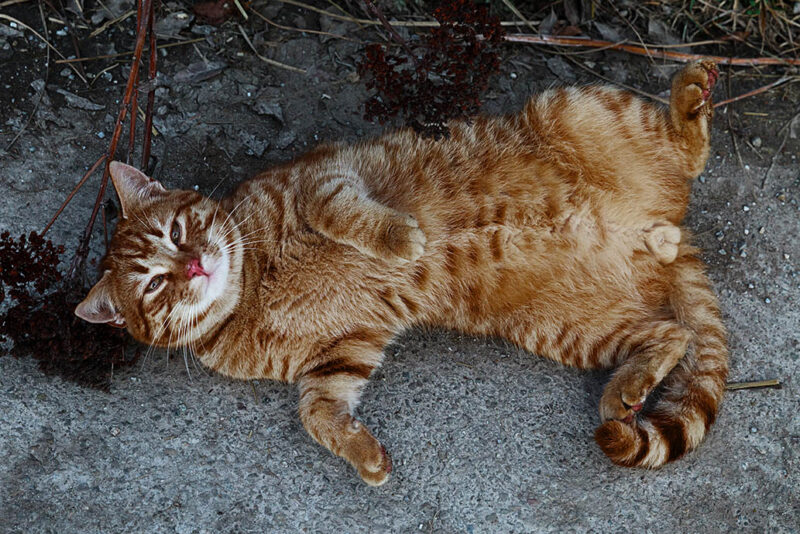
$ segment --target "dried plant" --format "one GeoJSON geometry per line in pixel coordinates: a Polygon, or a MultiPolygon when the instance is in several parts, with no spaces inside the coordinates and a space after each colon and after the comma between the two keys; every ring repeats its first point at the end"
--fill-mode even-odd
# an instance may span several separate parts
{"type": "MultiPolygon", "coordinates": [[[[476,6],[467,0],[448,0],[432,13],[441,26],[432,29],[418,45],[403,40],[400,53],[390,53],[384,45],[372,44],[366,48],[364,60],[359,63],[359,73],[367,78],[366,86],[377,91],[365,104],[365,118],[384,123],[400,114],[406,123],[422,134],[439,136],[447,133],[447,120],[473,116],[480,108],[480,97],[488,85],[490,77],[498,71],[500,62],[497,51],[503,40],[504,32],[497,18],[490,16],[486,7],[476,6]]],[[[395,40],[402,39],[394,33],[395,40]]]]}

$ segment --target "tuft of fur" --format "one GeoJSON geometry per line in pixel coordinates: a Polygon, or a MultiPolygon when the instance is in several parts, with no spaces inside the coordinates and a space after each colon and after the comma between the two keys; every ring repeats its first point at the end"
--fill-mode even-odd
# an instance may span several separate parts
{"type": "Polygon", "coordinates": [[[206,366],[235,379],[269,378],[298,384],[300,417],[311,437],[352,464],[367,484],[379,485],[387,481],[392,463],[377,438],[353,416],[361,390],[383,358],[383,349],[398,332],[415,325],[445,326],[473,334],[501,336],[534,353],[577,367],[616,369],[600,401],[601,425],[594,434],[600,447],[617,464],[655,468],[697,446],[713,422],[723,392],[727,369],[726,339],[716,300],[688,231],[681,226],[687,207],[691,179],[700,173],[708,156],[712,88],[718,74],[712,62],[688,66],[674,77],[669,111],[610,87],[560,88],[537,95],[517,114],[450,124],[451,138],[435,142],[405,129],[353,145],[329,144],[245,182],[229,197],[217,202],[188,191],[168,191],[131,167],[115,163],[110,170],[124,210],[103,265],[103,276],[75,312],[86,320],[124,325],[138,339],[153,346],[189,347],[206,366]],[[661,384],[664,393],[646,406],[648,395],[661,384]]]}

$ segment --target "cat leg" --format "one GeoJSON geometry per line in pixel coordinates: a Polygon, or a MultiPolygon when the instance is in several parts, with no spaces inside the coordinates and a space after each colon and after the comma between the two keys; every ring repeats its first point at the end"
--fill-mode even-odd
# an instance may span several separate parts
{"type": "Polygon", "coordinates": [[[709,151],[710,125],[713,114],[712,90],[719,77],[719,72],[714,62],[709,60],[705,60],[686,66],[673,77],[670,100],[670,117],[672,125],[679,135],[679,150],[686,155],[687,174],[693,178],[700,174],[705,165],[709,151]]]}
{"type": "Polygon", "coordinates": [[[636,413],[640,411],[648,395],[670,372],[685,354],[691,337],[690,331],[673,320],[650,322],[631,336],[621,348],[621,352],[632,354],[616,370],[605,388],[600,401],[599,411],[602,421],[615,420],[631,422],[636,413]]]}
{"type": "Polygon", "coordinates": [[[317,184],[304,203],[304,216],[308,224],[316,231],[334,241],[352,246],[366,255],[392,262],[414,261],[422,255],[425,249],[426,238],[417,221],[412,215],[396,210],[371,199],[357,178],[337,176],[321,184],[317,184]]]}
{"type": "Polygon", "coordinates": [[[665,265],[671,263],[677,258],[678,250],[678,246],[681,240],[681,232],[680,228],[669,223],[657,223],[649,229],[644,231],[644,238],[647,249],[653,254],[660,263],[665,265]]]}
{"type": "Polygon", "coordinates": [[[379,486],[386,482],[392,469],[391,461],[385,449],[363,424],[353,417],[352,412],[358,402],[361,391],[373,369],[379,365],[383,356],[382,350],[383,342],[378,345],[377,338],[364,332],[356,336],[343,338],[335,342],[317,359],[309,365],[299,382],[300,390],[299,412],[302,423],[312,438],[335,454],[345,459],[353,465],[366,483],[373,486],[379,486]]]}

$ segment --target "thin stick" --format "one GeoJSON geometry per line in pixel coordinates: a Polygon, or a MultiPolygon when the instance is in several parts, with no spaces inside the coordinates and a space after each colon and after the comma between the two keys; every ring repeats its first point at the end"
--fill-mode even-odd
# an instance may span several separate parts
{"type": "Polygon", "coordinates": [[[778,135],[785,130],[786,130],[781,143],[777,150],[772,157],[771,162],[761,182],[761,189],[763,189],[779,155],[783,149],[791,131],[790,125],[800,114],[799,112],[789,119],[783,127],[778,131],[778,135]]]}
{"type": "Polygon", "coordinates": [[[85,174],[63,202],[61,206],[53,216],[41,233],[43,237],[75,195],[89,178],[105,160],[107,156],[104,154],[99,158],[85,174]]]}
{"type": "MultiPolygon", "coordinates": [[[[129,111],[131,113],[130,122],[129,142],[128,151],[126,157],[126,164],[131,164],[132,159],[135,147],[135,137],[137,117],[135,112],[132,111],[138,109],[138,74],[137,76],[137,80],[134,81],[134,89],[131,100],[129,111]]],[[[142,23],[142,3],[137,1],[136,20],[136,27],[139,28],[142,23]]],[[[104,214],[104,230],[105,228],[105,211],[104,214]]]]}
{"type": "Polygon", "coordinates": [[[127,12],[112,20],[107,21],[101,26],[93,31],[89,34],[89,38],[93,38],[106,30],[110,27],[123,21],[137,13],[138,9],[136,11],[130,10],[127,12]]]}
{"type": "Polygon", "coordinates": [[[241,25],[237,25],[244,39],[257,57],[266,63],[281,68],[294,72],[305,74],[307,73],[307,71],[278,61],[267,58],[258,53],[254,46],[245,32],[241,25]]]}
{"type": "MultiPolygon", "coordinates": [[[[28,127],[30,123],[33,119],[40,105],[45,93],[47,84],[49,80],[49,71],[51,56],[51,52],[48,47],[46,54],[45,72],[43,84],[41,90],[38,92],[35,104],[25,123],[15,135],[6,147],[6,151],[10,150],[28,127]]],[[[48,30],[41,3],[39,1],[38,6],[45,34],[49,38],[48,30]]]]}
{"type": "MultiPolygon", "coordinates": [[[[275,0],[279,2],[303,8],[326,16],[333,19],[364,25],[376,26],[381,25],[380,21],[359,18],[332,13],[297,0],[275,0]]],[[[389,21],[389,24],[394,27],[428,28],[441,26],[437,21],[389,21]]],[[[519,21],[503,21],[499,24],[503,26],[524,26],[526,23],[519,21]]],[[[255,3],[250,5],[255,8],[255,3]]],[[[263,2],[257,5],[265,5],[263,2]]]]}
{"type": "MultiPolygon", "coordinates": [[[[54,51],[57,55],[63,59],[67,59],[62,54],[41,35],[28,25],[10,16],[0,13],[0,19],[4,19],[15,23],[25,28],[33,33],[38,38],[45,43],[48,48],[54,51]]],[[[74,65],[69,65],[77,75],[84,83],[89,84],[86,79],[74,65]]]]}
{"type": "Polygon", "coordinates": [[[779,379],[771,379],[767,380],[742,382],[730,382],[726,384],[726,390],[732,391],[745,389],[768,388],[774,388],[781,389],[782,385],[779,379]]]}
{"type": "Polygon", "coordinates": [[[286,26],[277,23],[268,18],[250,6],[248,9],[255,15],[271,25],[283,30],[320,35],[326,36],[358,43],[361,44],[365,44],[363,41],[349,37],[328,32],[315,30],[306,28],[298,28],[286,26]]]}
{"type": "Polygon", "coordinates": [[[526,18],[516,7],[510,0],[502,0],[506,7],[527,26],[533,31],[537,31],[533,23],[526,18]]]}
{"type": "MultiPolygon", "coordinates": [[[[81,58],[66,59],[54,61],[57,64],[74,63],[79,62],[90,61],[114,58],[131,55],[135,53],[134,51],[128,51],[124,52],[81,58]]],[[[156,48],[161,49],[168,48],[205,41],[207,39],[203,37],[204,38],[199,38],[182,41],[160,45],[156,48]]],[[[149,51],[149,48],[144,49],[149,51]]]]}
{"type": "Polygon", "coordinates": [[[403,48],[411,60],[414,65],[417,65],[417,58],[413,51],[409,46],[405,39],[403,39],[389,22],[382,11],[370,0],[363,0],[368,10],[373,16],[377,17],[381,24],[387,31],[393,40],[403,48]]]}
{"type": "MultiPolygon", "coordinates": [[[[637,55],[680,62],[692,62],[706,59],[710,59],[720,65],[743,66],[790,65],[795,66],[800,66],[800,59],[759,57],[760,58],[738,58],[681,53],[663,49],[646,49],[642,47],[621,42],[616,43],[609,41],[598,40],[575,37],[565,37],[546,35],[511,34],[504,36],[504,40],[511,42],[544,45],[575,47],[601,48],[618,50],[637,55]]],[[[289,0],[278,0],[286,2],[289,0]]]]}
{"type": "Polygon", "coordinates": [[[94,224],[105,194],[110,174],[110,162],[114,157],[125,117],[132,98],[138,76],[139,68],[146,38],[146,22],[153,5],[153,0],[141,0],[143,17],[137,30],[137,37],[134,54],[134,59],[131,66],[130,73],[123,100],[120,105],[119,112],[105,162],[105,166],[101,183],[89,221],[85,229],[78,248],[68,272],[70,278],[74,276],[77,271],[81,270],[88,255],[88,247],[94,224]]]}
{"type": "Polygon", "coordinates": [[[609,83],[620,86],[628,90],[669,106],[669,101],[656,95],[644,91],[620,82],[615,81],[604,76],[576,60],[568,56],[565,57],[579,67],[589,72],[595,76],[609,83]]]}
{"type": "Polygon", "coordinates": [[[249,18],[246,12],[243,8],[239,1],[240,0],[234,0],[234,3],[237,8],[244,19],[246,22],[249,18]]]}
{"type": "Polygon", "coordinates": [[[158,6],[159,0],[154,0],[154,5],[150,13],[148,22],[149,44],[148,93],[143,139],[141,169],[146,172],[149,163],[150,155],[153,114],[155,91],[155,80],[157,72],[157,57],[156,34],[154,27],[155,10],[158,6]]]}
{"type": "Polygon", "coordinates": [[[764,92],[783,84],[792,79],[792,77],[782,77],[774,82],[759,88],[722,101],[714,104],[714,108],[720,107],[764,92]]]}

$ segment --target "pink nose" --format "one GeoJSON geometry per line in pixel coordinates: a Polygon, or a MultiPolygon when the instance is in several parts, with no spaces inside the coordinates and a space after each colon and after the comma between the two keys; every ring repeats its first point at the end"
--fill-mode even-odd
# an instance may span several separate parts
{"type": "Polygon", "coordinates": [[[202,267],[199,259],[192,259],[188,264],[186,270],[187,278],[191,279],[195,276],[199,275],[208,276],[208,274],[202,267]]]}

